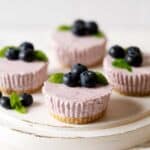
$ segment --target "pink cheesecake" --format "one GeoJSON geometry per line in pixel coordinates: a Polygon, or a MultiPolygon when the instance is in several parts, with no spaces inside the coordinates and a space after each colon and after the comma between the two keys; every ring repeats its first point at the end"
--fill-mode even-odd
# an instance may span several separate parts
{"type": "Polygon", "coordinates": [[[105,37],[88,36],[83,36],[85,37],[74,35],[72,32],[68,31],[65,32],[61,31],[55,31],[57,32],[53,33],[52,37],[51,48],[52,46],[51,50],[59,63],[65,66],[69,67],[77,63],[79,63],[83,64],[87,66],[93,66],[101,62],[102,62],[103,59],[105,54],[106,42],[107,41],[105,37]]]}
{"type": "Polygon", "coordinates": [[[103,115],[107,108],[111,92],[112,89],[110,85],[95,87],[96,88],[76,87],[69,87],[63,84],[59,84],[51,83],[47,81],[47,82],[44,83],[43,90],[43,94],[45,95],[46,103],[48,104],[51,115],[55,118],[59,120],[67,123],[82,124],[91,122],[98,119],[103,115]]]}
{"type": "Polygon", "coordinates": [[[111,56],[107,55],[104,60],[104,69],[108,79],[111,85],[113,85],[114,89],[115,89],[121,93],[126,94],[124,95],[129,95],[140,96],[149,95],[150,93],[150,54],[144,54],[143,57],[143,63],[141,67],[132,67],[132,72],[129,72],[128,70],[117,68],[113,66],[112,65],[112,61],[114,60],[111,56]]]}
{"type": "Polygon", "coordinates": [[[48,64],[47,62],[37,61],[29,63],[21,60],[12,61],[4,58],[1,58],[0,61],[0,91],[7,93],[10,93],[14,91],[18,93],[21,93],[25,92],[29,93],[33,92],[37,90],[41,87],[43,83],[47,78],[47,68],[48,64]]]}

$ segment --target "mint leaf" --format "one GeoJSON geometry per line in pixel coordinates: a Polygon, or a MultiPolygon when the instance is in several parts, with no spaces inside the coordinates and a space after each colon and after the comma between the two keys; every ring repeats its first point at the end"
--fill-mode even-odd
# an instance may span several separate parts
{"type": "Polygon", "coordinates": [[[67,31],[71,30],[72,26],[64,25],[62,25],[58,27],[58,30],[61,31],[67,31]]]}
{"type": "Polygon", "coordinates": [[[99,32],[93,35],[99,38],[101,38],[105,36],[105,34],[104,33],[99,31],[99,32]]]}
{"type": "Polygon", "coordinates": [[[63,79],[64,75],[63,73],[55,73],[51,75],[50,75],[48,79],[49,82],[54,83],[63,83],[63,79]]]}
{"type": "Polygon", "coordinates": [[[14,46],[6,46],[1,49],[0,50],[0,56],[1,58],[5,57],[5,54],[9,48],[17,48],[14,46]]]}
{"type": "Polygon", "coordinates": [[[130,72],[132,72],[132,67],[123,59],[115,59],[112,63],[113,66],[119,68],[125,69],[129,71],[130,72]]]}
{"type": "Polygon", "coordinates": [[[34,51],[34,55],[36,60],[43,61],[48,61],[48,58],[45,53],[39,50],[35,50],[37,51],[34,51]]]}
{"type": "Polygon", "coordinates": [[[16,106],[15,110],[20,113],[27,113],[27,109],[23,106],[16,105],[16,106]]]}
{"type": "Polygon", "coordinates": [[[19,95],[17,93],[13,92],[10,96],[10,104],[12,108],[21,113],[26,113],[27,111],[27,110],[21,103],[19,95]]]}
{"type": "Polygon", "coordinates": [[[18,103],[18,100],[20,103],[19,96],[18,97],[17,93],[13,92],[10,96],[10,103],[12,108],[15,108],[17,103],[18,103]]]}
{"type": "Polygon", "coordinates": [[[95,72],[97,76],[97,82],[100,84],[104,85],[108,85],[108,82],[106,78],[103,74],[99,72],[95,72]]]}

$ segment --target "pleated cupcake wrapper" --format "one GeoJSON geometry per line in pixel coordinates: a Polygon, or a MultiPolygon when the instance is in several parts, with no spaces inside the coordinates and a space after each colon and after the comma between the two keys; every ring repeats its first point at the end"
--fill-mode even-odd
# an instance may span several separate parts
{"type": "Polygon", "coordinates": [[[14,91],[12,90],[20,92],[36,89],[41,86],[44,81],[46,80],[47,76],[47,63],[45,66],[35,73],[21,74],[5,73],[1,73],[0,76],[0,89],[4,90],[5,91],[9,91],[7,90],[14,91]]]}
{"type": "Polygon", "coordinates": [[[45,98],[48,106],[51,113],[52,114],[57,115],[62,117],[73,118],[78,118],[91,117],[96,115],[104,111],[107,107],[110,95],[109,93],[101,98],[88,101],[82,102],[70,101],[66,101],[61,98],[55,97],[56,96],[45,95],[45,98]]]}
{"type": "Polygon", "coordinates": [[[121,72],[111,71],[105,70],[107,76],[109,81],[117,91],[118,91],[125,94],[130,95],[140,96],[141,94],[141,96],[150,94],[150,74],[131,74],[133,73],[129,74],[125,74],[121,72]]]}
{"type": "Polygon", "coordinates": [[[87,49],[82,48],[82,50],[78,50],[77,48],[67,47],[63,47],[63,45],[58,45],[57,43],[57,45],[53,43],[52,48],[54,50],[54,54],[55,54],[58,60],[62,65],[67,66],[72,66],[74,64],[79,63],[83,64],[87,66],[91,66],[95,65],[100,62],[102,62],[103,59],[105,54],[106,44],[106,38],[103,44],[102,42],[102,45],[94,46],[96,47],[91,47],[87,49]]]}

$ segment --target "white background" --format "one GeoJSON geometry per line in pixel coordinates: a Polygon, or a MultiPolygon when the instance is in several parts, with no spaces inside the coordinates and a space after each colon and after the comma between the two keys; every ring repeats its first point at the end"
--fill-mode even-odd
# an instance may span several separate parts
{"type": "Polygon", "coordinates": [[[119,28],[123,29],[130,28],[150,28],[150,0],[0,0],[0,27],[4,27],[8,26],[13,27],[34,25],[37,26],[46,26],[53,27],[61,23],[69,23],[73,20],[77,18],[83,18],[91,20],[97,20],[101,24],[102,28],[106,29],[119,28]]]}
{"type": "Polygon", "coordinates": [[[40,49],[46,50],[48,53],[49,49],[50,39],[50,34],[58,25],[63,24],[71,24],[75,19],[82,18],[86,20],[93,20],[98,21],[100,27],[106,34],[109,40],[108,47],[114,44],[120,44],[123,46],[128,46],[135,45],[140,47],[144,51],[150,51],[150,0],[0,0],[0,46],[11,44],[19,44],[23,41],[31,41],[40,49]]]}
{"type": "Polygon", "coordinates": [[[132,45],[138,45],[144,49],[150,49],[150,43],[149,41],[150,37],[150,0],[0,0],[0,45],[3,45],[9,43],[19,42],[23,40],[32,40],[36,44],[40,45],[42,41],[49,41],[48,37],[50,37],[49,32],[55,29],[58,25],[63,24],[68,24],[72,23],[75,19],[82,18],[88,20],[93,20],[98,21],[101,29],[104,30],[110,40],[109,45],[120,43],[125,46],[132,45]]]}

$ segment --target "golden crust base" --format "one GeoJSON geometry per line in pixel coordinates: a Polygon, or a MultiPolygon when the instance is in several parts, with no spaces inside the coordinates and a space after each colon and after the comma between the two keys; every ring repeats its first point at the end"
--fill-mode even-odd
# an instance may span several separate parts
{"type": "Polygon", "coordinates": [[[116,89],[112,89],[119,93],[126,96],[132,96],[139,97],[150,96],[150,92],[140,93],[131,93],[130,91],[130,93],[119,91],[121,90],[114,88],[116,89]]]}
{"type": "Polygon", "coordinates": [[[76,118],[62,117],[58,115],[54,114],[51,114],[53,118],[54,118],[62,122],[68,123],[71,124],[85,124],[96,121],[97,120],[103,117],[106,111],[105,109],[104,111],[100,113],[93,116],[81,118],[76,118]]]}
{"type": "Polygon", "coordinates": [[[8,95],[12,93],[12,92],[16,92],[18,94],[24,93],[28,93],[31,94],[36,92],[40,90],[42,86],[41,84],[40,86],[34,89],[22,90],[18,91],[16,90],[8,89],[0,88],[0,91],[5,94],[9,94],[8,95]]]}

